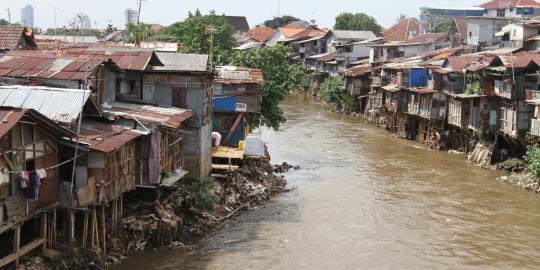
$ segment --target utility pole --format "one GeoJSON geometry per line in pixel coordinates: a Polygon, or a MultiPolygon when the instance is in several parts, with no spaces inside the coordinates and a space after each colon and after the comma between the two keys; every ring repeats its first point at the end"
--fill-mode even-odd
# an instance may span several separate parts
{"type": "Polygon", "coordinates": [[[213,50],[214,34],[217,30],[215,26],[211,25],[206,25],[205,28],[205,34],[210,34],[210,54],[209,52],[210,63],[213,64],[213,50]]]}
{"type": "Polygon", "coordinates": [[[59,8],[55,6],[54,7],[54,34],[56,37],[57,33],[57,10],[59,10],[59,8]]]}
{"type": "Polygon", "coordinates": [[[278,7],[277,12],[277,16],[280,17],[280,0],[277,0],[278,4],[277,9],[278,7]]]}
{"type": "Polygon", "coordinates": [[[8,21],[10,25],[11,23],[11,16],[10,9],[8,8],[6,9],[8,13],[8,21]]]}
{"type": "Polygon", "coordinates": [[[140,47],[139,31],[140,23],[140,19],[142,3],[143,1],[147,1],[145,0],[137,0],[138,4],[138,15],[136,28],[135,41],[135,45],[136,47],[140,47]]]}

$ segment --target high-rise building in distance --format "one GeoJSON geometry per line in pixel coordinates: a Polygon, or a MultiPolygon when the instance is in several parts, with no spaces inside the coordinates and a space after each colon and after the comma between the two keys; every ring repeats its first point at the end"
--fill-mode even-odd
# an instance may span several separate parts
{"type": "Polygon", "coordinates": [[[138,11],[134,9],[129,8],[125,10],[125,23],[127,24],[132,23],[130,24],[135,24],[137,23],[138,15],[138,11]]]}
{"type": "Polygon", "coordinates": [[[21,24],[26,27],[34,27],[34,19],[33,8],[31,5],[27,5],[22,9],[21,10],[21,24]]]}

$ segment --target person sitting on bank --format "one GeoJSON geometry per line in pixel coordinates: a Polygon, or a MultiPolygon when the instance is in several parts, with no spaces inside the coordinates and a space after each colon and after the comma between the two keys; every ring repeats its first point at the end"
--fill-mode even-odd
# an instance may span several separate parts
{"type": "Polygon", "coordinates": [[[220,146],[221,141],[222,137],[220,133],[218,132],[212,132],[213,147],[217,148],[218,147],[220,146]]]}

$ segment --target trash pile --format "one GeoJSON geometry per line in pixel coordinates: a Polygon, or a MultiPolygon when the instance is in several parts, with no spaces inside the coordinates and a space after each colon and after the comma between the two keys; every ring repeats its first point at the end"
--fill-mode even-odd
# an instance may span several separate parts
{"type": "Polygon", "coordinates": [[[25,256],[21,258],[21,262],[18,268],[18,270],[50,270],[51,268],[46,265],[45,262],[44,258],[38,257],[27,257],[25,256]]]}
{"type": "Polygon", "coordinates": [[[285,173],[290,171],[291,169],[298,170],[300,169],[300,166],[296,166],[288,164],[287,162],[284,162],[280,165],[274,165],[274,173],[285,173]]]}

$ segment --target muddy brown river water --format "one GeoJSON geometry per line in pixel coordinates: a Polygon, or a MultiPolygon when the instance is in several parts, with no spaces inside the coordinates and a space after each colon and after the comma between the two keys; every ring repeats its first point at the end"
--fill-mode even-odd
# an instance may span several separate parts
{"type": "Polygon", "coordinates": [[[114,270],[164,269],[232,269],[297,269],[302,270],[325,269],[337,270],[366,269],[540,269],[540,196],[496,181],[497,174],[468,164],[463,157],[426,149],[419,144],[394,138],[382,130],[363,124],[357,119],[332,113],[322,105],[313,103],[308,97],[289,97],[282,105],[289,120],[279,132],[265,131],[264,138],[268,143],[274,164],[284,161],[303,167],[298,171],[286,174],[290,186],[298,188],[294,191],[280,196],[261,209],[241,215],[204,239],[199,250],[191,252],[165,249],[138,254],[114,270]]]}

